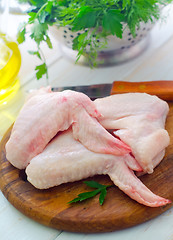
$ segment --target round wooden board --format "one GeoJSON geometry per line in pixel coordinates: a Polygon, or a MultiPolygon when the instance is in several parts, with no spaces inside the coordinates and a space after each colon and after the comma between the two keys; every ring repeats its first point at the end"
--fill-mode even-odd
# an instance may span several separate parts
{"type": "MultiPolygon", "coordinates": [[[[27,183],[25,172],[15,168],[7,161],[5,153],[5,144],[9,138],[11,129],[9,129],[2,141],[0,147],[0,186],[3,193],[10,203],[25,215],[45,225],[61,230],[77,232],[108,232],[133,226],[142,223],[159,215],[171,207],[172,203],[166,206],[156,208],[152,208],[141,205],[131,199],[116,187],[117,186],[109,188],[104,204],[100,207],[99,203],[98,196],[80,203],[68,204],[69,201],[76,197],[80,192],[92,190],[84,184],[83,180],[77,182],[65,184],[46,190],[39,190],[35,188],[28,182],[27,183]]],[[[150,175],[145,175],[141,177],[142,182],[152,191],[157,194],[173,201],[173,102],[170,106],[170,112],[167,121],[166,126],[171,138],[171,142],[166,151],[166,155],[160,165],[156,167],[154,173],[150,175]]],[[[103,184],[112,184],[108,176],[94,176],[96,177],[90,178],[103,184]]]]}

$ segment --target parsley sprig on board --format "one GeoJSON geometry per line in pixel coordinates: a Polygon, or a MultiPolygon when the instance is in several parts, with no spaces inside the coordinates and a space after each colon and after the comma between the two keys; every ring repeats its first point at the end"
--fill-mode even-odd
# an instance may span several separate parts
{"type": "Polygon", "coordinates": [[[27,22],[21,25],[18,35],[18,42],[21,43],[25,41],[25,36],[29,30],[30,37],[37,43],[37,51],[30,51],[30,53],[40,58],[43,62],[41,65],[36,67],[37,74],[37,79],[39,79],[45,74],[47,74],[47,65],[43,55],[40,49],[40,44],[45,41],[50,49],[52,46],[49,36],[48,31],[49,26],[56,25],[60,27],[67,26],[71,26],[73,32],[82,31],[84,32],[73,39],[73,49],[78,51],[77,62],[82,55],[87,56],[89,62],[91,66],[97,66],[97,52],[100,51],[107,46],[107,37],[111,35],[117,36],[118,38],[122,38],[123,31],[127,27],[129,28],[133,36],[135,37],[136,30],[139,26],[141,22],[146,22],[150,21],[152,22],[160,17],[160,8],[159,6],[171,3],[173,0],[28,0],[18,0],[20,3],[25,2],[29,2],[31,6],[28,10],[29,18],[27,22]]]}
{"type": "Polygon", "coordinates": [[[112,185],[103,185],[95,181],[84,181],[84,183],[88,186],[92,188],[95,188],[95,190],[87,192],[81,193],[78,195],[78,197],[70,201],[69,203],[73,203],[80,202],[93,197],[100,193],[99,200],[100,205],[103,205],[103,203],[105,199],[107,192],[107,188],[114,186],[112,185]]]}

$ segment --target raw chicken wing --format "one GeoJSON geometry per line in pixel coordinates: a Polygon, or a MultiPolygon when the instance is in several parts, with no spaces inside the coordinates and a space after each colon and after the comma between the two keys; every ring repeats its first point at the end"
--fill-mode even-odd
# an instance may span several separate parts
{"type": "Polygon", "coordinates": [[[81,143],[77,141],[73,138],[71,130],[67,130],[59,135],[50,142],[42,153],[33,158],[30,163],[26,169],[26,173],[29,181],[37,188],[44,189],[59,185],[63,183],[71,182],[83,179],[98,174],[108,174],[116,186],[117,186],[129,196],[133,199],[142,204],[152,207],[156,207],[164,205],[171,202],[168,200],[158,196],[153,193],[137,178],[133,172],[133,170],[141,171],[141,167],[137,164],[135,160],[130,154],[126,154],[122,156],[117,156],[109,154],[101,154],[90,151],[84,147],[81,143]]]}
{"type": "Polygon", "coordinates": [[[82,144],[92,151],[96,152],[120,155],[130,152],[131,150],[128,146],[105,130],[97,120],[101,115],[97,110],[94,103],[84,94],[69,90],[61,92],[51,92],[49,88],[43,88],[38,91],[34,92],[28,100],[21,111],[13,127],[12,133],[9,140],[6,145],[6,155],[8,160],[16,167],[20,169],[25,168],[33,157],[42,152],[45,147],[49,142],[59,131],[63,131],[67,129],[72,125],[75,138],[82,142],[82,144]]]}
{"type": "Polygon", "coordinates": [[[143,93],[129,93],[125,94],[120,94],[111,96],[101,99],[94,100],[96,107],[102,115],[102,117],[98,119],[104,128],[114,130],[114,134],[131,147],[133,154],[140,165],[143,169],[143,171],[148,173],[152,173],[154,168],[162,159],[165,153],[165,149],[169,144],[170,139],[168,133],[165,129],[165,122],[169,109],[168,104],[164,101],[155,96],[153,96],[143,93]]]}

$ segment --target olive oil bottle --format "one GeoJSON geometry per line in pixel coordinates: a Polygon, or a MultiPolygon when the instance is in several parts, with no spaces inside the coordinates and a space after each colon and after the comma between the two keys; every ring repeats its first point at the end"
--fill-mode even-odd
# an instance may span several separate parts
{"type": "Polygon", "coordinates": [[[21,57],[19,49],[17,43],[10,40],[5,34],[1,33],[0,34],[0,106],[5,104],[11,100],[17,92],[20,86],[19,80],[17,76],[18,73],[20,69],[21,63],[21,57]]]}

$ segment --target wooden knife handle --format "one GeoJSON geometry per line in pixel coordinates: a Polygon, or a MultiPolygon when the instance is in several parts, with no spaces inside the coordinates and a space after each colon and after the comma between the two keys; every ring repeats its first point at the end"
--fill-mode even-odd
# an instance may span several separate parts
{"type": "Polygon", "coordinates": [[[173,101],[173,81],[166,81],[162,80],[164,81],[159,81],[141,82],[129,82],[117,81],[113,82],[112,88],[111,91],[111,95],[115,94],[133,92],[140,92],[144,93],[144,92],[152,95],[156,95],[160,98],[167,101],[173,101]]]}

